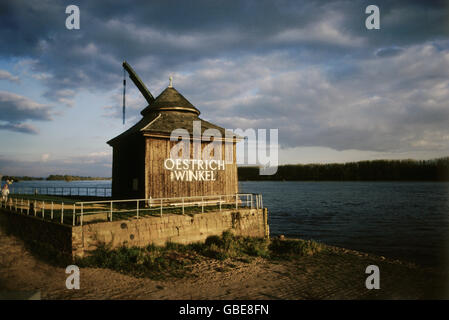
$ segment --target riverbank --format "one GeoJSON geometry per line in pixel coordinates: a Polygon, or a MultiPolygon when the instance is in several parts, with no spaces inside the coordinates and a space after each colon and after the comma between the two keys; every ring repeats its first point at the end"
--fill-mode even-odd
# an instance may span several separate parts
{"type": "MultiPolygon", "coordinates": [[[[446,257],[449,250],[449,221],[446,216],[449,211],[449,183],[424,182],[420,183],[404,182],[277,182],[247,182],[239,182],[239,190],[243,193],[259,193],[263,195],[263,202],[269,211],[268,220],[271,235],[284,235],[291,238],[314,239],[328,244],[405,260],[428,266],[439,266],[449,270],[449,261],[446,257]]],[[[99,195],[103,195],[104,189],[111,190],[110,181],[77,181],[68,183],[63,181],[41,181],[39,182],[21,182],[12,185],[14,189],[26,189],[34,194],[35,188],[51,189],[58,188],[56,193],[61,194],[61,188],[65,188],[64,195],[70,194],[69,188],[73,188],[72,194],[78,195],[77,188],[81,188],[80,194],[87,195],[87,188],[99,188],[99,195]]]]}
{"type": "Polygon", "coordinates": [[[40,290],[42,299],[191,299],[195,300],[210,299],[391,299],[448,299],[447,276],[435,270],[425,269],[414,265],[340,248],[326,246],[327,250],[289,260],[276,260],[259,257],[248,259],[227,258],[223,260],[204,257],[191,265],[188,274],[181,278],[168,276],[160,280],[132,276],[108,269],[87,267],[81,267],[81,290],[66,290],[65,285],[66,276],[65,269],[45,261],[31,252],[21,240],[5,233],[2,229],[0,235],[0,291],[29,291],[40,290]],[[380,290],[369,290],[365,289],[366,267],[372,263],[380,267],[380,290]]]}

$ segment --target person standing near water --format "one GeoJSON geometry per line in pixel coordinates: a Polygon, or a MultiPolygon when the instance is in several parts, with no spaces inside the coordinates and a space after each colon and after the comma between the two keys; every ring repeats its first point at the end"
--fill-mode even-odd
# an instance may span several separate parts
{"type": "Polygon", "coordinates": [[[8,185],[8,183],[4,183],[6,184],[4,185],[1,192],[2,196],[2,201],[5,201],[5,203],[8,199],[9,193],[10,193],[8,185]]]}

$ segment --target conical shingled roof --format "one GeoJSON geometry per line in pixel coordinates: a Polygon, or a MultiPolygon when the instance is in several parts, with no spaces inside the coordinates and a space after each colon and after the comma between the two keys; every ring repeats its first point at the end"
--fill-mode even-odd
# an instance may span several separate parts
{"type": "Polygon", "coordinates": [[[196,108],[181,94],[173,87],[167,87],[160,95],[143,110],[140,112],[144,116],[155,111],[177,111],[190,112],[199,115],[200,111],[196,108]]]}
{"type": "Polygon", "coordinates": [[[169,137],[172,131],[176,129],[186,129],[192,137],[193,134],[193,121],[201,121],[201,134],[208,129],[217,129],[224,138],[242,139],[241,138],[219,126],[213,124],[198,117],[200,113],[194,106],[173,87],[167,87],[157,98],[141,111],[143,118],[131,128],[107,142],[111,146],[118,142],[133,136],[139,136],[149,134],[158,134],[169,137]]]}

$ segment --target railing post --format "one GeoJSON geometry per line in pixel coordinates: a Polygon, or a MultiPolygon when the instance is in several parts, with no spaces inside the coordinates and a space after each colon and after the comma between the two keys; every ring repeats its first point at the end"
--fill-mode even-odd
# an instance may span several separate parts
{"type": "Polygon", "coordinates": [[[185,214],[184,201],[184,197],[182,197],[182,214],[184,215],[185,214]]]}
{"type": "Polygon", "coordinates": [[[136,211],[137,215],[137,219],[139,219],[139,200],[137,200],[137,206],[136,211]]]}
{"type": "Polygon", "coordinates": [[[238,195],[236,192],[235,203],[236,211],[238,208],[238,195]]]}
{"type": "Polygon", "coordinates": [[[80,224],[82,227],[83,223],[83,203],[81,203],[81,207],[80,220],[80,224]]]}
{"type": "Polygon", "coordinates": [[[204,212],[204,197],[201,197],[202,211],[203,214],[204,212]]]}
{"type": "Polygon", "coordinates": [[[263,208],[263,197],[261,193],[260,195],[260,204],[262,210],[263,208]]]}
{"type": "Polygon", "coordinates": [[[76,222],[76,203],[74,203],[73,206],[72,221],[72,225],[75,226],[76,222]]]}
{"type": "Polygon", "coordinates": [[[45,219],[45,203],[46,202],[42,201],[42,218],[45,219]]]}
{"type": "Polygon", "coordinates": [[[111,200],[110,205],[110,215],[109,220],[112,221],[113,211],[113,203],[111,200]]]}
{"type": "Polygon", "coordinates": [[[61,206],[61,224],[63,224],[64,212],[64,204],[62,201],[61,206]]]}
{"type": "Polygon", "coordinates": [[[21,198],[21,205],[20,212],[23,213],[23,198],[21,198]]]}
{"type": "Polygon", "coordinates": [[[31,201],[27,200],[27,215],[29,215],[29,212],[30,202],[31,201]]]}
{"type": "Polygon", "coordinates": [[[221,196],[220,194],[219,201],[219,210],[221,213],[222,207],[222,203],[221,196]]]}
{"type": "Polygon", "coordinates": [[[36,208],[37,202],[35,199],[33,209],[34,216],[36,216],[37,212],[36,214],[36,208]]]}
{"type": "Polygon", "coordinates": [[[163,205],[162,201],[163,201],[161,197],[160,203],[161,207],[160,208],[160,215],[162,218],[163,205]]]}

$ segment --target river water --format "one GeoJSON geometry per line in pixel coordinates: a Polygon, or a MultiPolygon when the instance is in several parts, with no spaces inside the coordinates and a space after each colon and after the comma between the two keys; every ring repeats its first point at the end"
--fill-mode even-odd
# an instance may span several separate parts
{"type": "Polygon", "coordinates": [[[415,182],[241,182],[241,191],[249,191],[263,194],[264,206],[268,207],[270,231],[272,235],[283,234],[287,236],[318,240],[324,243],[409,261],[428,266],[448,267],[449,245],[449,183],[415,182]]]}
{"type": "MultiPolygon", "coordinates": [[[[269,211],[270,234],[274,236],[282,234],[288,237],[293,237],[318,240],[324,243],[409,261],[428,266],[448,267],[449,237],[449,183],[415,182],[275,182],[239,182],[239,188],[241,193],[262,193],[264,202],[269,211]]],[[[15,183],[11,186],[15,188],[24,187],[84,187],[110,188],[111,181],[28,181],[15,183]]]]}

